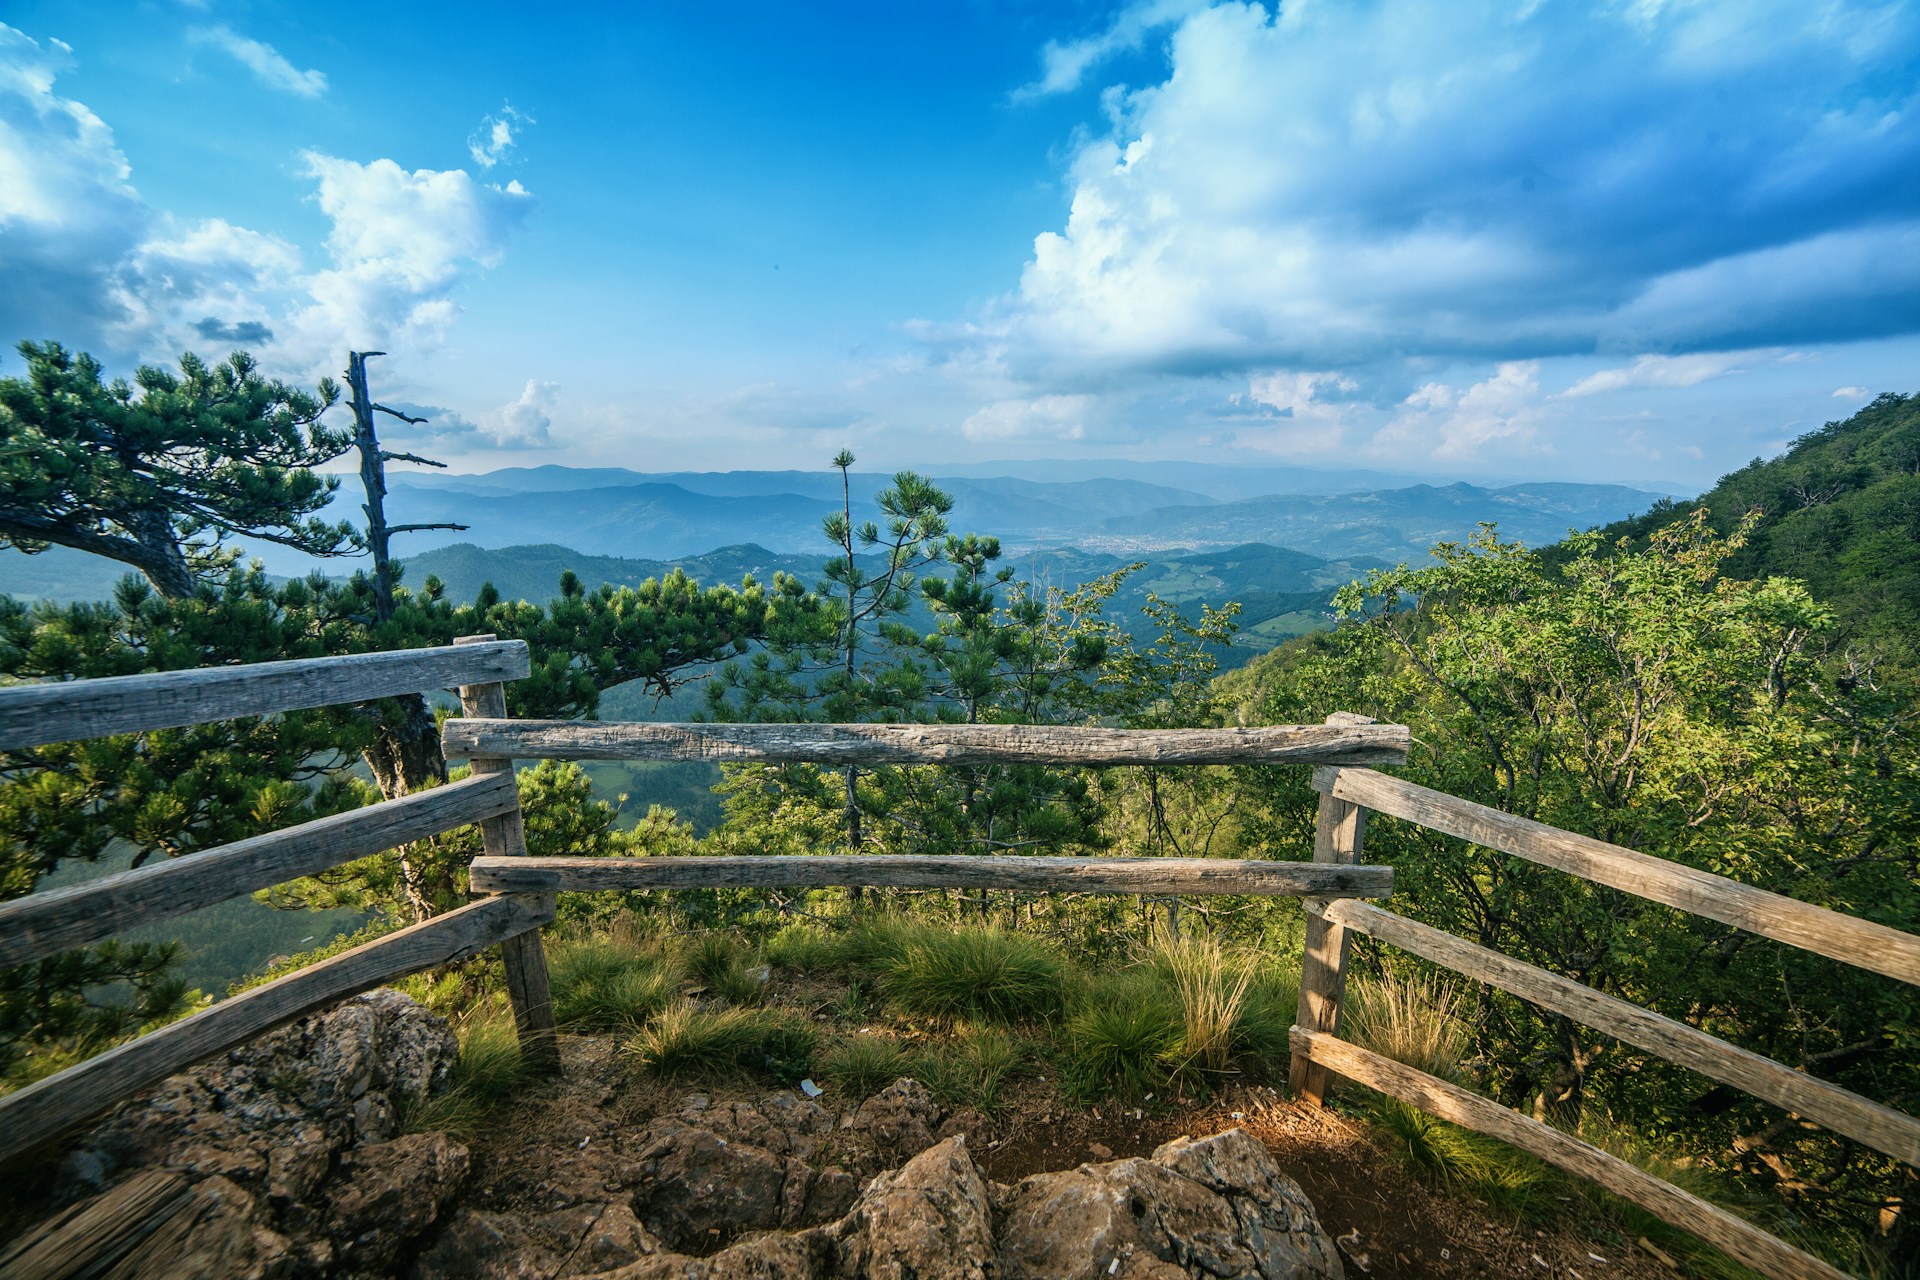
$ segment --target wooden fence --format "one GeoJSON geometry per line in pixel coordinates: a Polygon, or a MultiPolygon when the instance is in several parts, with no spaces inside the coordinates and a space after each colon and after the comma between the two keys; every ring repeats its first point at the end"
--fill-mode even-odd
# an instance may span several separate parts
{"type": "Polygon", "coordinates": [[[553,917],[555,892],[642,888],[896,886],[1092,892],[1303,896],[1309,911],[1290,1078],[1296,1096],[1318,1106],[1336,1074],[1517,1146],[1629,1199],[1771,1277],[1831,1280],[1844,1274],[1753,1226],[1570,1135],[1338,1037],[1351,932],[1365,933],[1771,1102],[1911,1164],[1920,1165],[1920,1121],[1698,1030],[1363,901],[1391,894],[1392,868],[1360,864],[1369,812],[1401,819],[1898,979],[1920,984],[1920,938],[1439,793],[1364,767],[1405,762],[1408,729],[1341,713],[1322,725],[1233,730],[1139,731],[1029,726],[597,724],[506,719],[503,682],[528,673],[526,646],[473,636],[449,648],[0,689],[0,749],[459,686],[464,715],[444,724],[445,755],[472,762],[472,777],[451,785],[77,887],[0,903],[0,966],[21,963],[470,822],[480,823],[484,852],[470,870],[476,902],[249,991],[0,1099],[0,1160],[29,1148],[184,1067],[287,1019],[394,978],[499,944],[523,1049],[541,1063],[557,1060],[539,926],[553,917]],[[830,766],[945,765],[1038,762],[1085,766],[1291,763],[1314,766],[1319,808],[1312,862],[1048,857],[830,857],[620,858],[528,857],[512,771],[514,758],[811,762],[830,766]]]}
{"type": "MultiPolygon", "coordinates": [[[[536,931],[554,914],[551,894],[507,893],[485,899],[324,960],[204,1009],[0,1098],[0,1161],[28,1151],[174,1073],[290,1019],[402,976],[453,961],[494,945],[511,948],[509,972],[518,992],[545,994],[545,972],[536,931]]],[[[519,797],[510,770],[478,761],[468,779],[60,890],[32,893],[0,904],[0,966],[19,965],[463,826],[479,822],[489,853],[513,852],[520,827],[519,797]]],[[[0,750],[18,750],[64,741],[294,711],[456,686],[470,712],[498,715],[504,707],[503,683],[529,674],[526,643],[481,636],[446,647],[0,688],[0,750]]],[[[515,1005],[523,1036],[534,1053],[552,1053],[551,1012],[523,999],[515,1005]]]]}
{"type": "MultiPolygon", "coordinates": [[[[1577,1138],[1338,1037],[1350,931],[1363,933],[1758,1097],[1912,1165],[1920,1166],[1920,1120],[1628,1002],[1363,901],[1312,898],[1290,1078],[1296,1095],[1317,1106],[1326,1094],[1329,1072],[1375,1089],[1457,1124],[1494,1136],[1620,1195],[1769,1277],[1843,1280],[1845,1274],[1772,1235],[1577,1138]]],[[[1920,984],[1920,937],[1519,817],[1364,768],[1317,768],[1313,785],[1320,794],[1315,861],[1350,865],[1359,862],[1369,812],[1397,818],[1909,983],[1920,984]]],[[[1342,715],[1329,721],[1358,725],[1364,718],[1342,715]]]]}

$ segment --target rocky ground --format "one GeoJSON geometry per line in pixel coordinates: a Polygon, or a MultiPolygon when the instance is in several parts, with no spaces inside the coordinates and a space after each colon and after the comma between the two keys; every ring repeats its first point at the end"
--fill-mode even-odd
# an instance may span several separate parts
{"type": "Polygon", "coordinates": [[[378,991],[306,1020],[171,1081],[151,1098],[123,1107],[11,1197],[0,1274],[26,1276],[413,1277],[619,1277],[623,1280],[1078,1279],[1320,1280],[1324,1277],[1649,1277],[1669,1274],[1651,1254],[1569,1223],[1551,1231],[1510,1223],[1416,1183],[1336,1114],[1293,1107],[1266,1089],[1231,1090],[1208,1107],[1169,1113],[1070,1107],[1046,1079],[1025,1081],[994,1116],[944,1109],[916,1081],[902,1080],[861,1103],[735,1084],[713,1089],[633,1078],[607,1038],[567,1038],[561,1077],[523,1091],[505,1114],[469,1143],[435,1132],[405,1133],[403,1103],[444,1081],[457,1049],[445,1025],[396,992],[378,991]]]}

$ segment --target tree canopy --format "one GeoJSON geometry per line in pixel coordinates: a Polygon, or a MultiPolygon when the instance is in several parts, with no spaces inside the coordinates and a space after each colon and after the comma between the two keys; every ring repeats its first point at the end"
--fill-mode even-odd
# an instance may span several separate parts
{"type": "Polygon", "coordinates": [[[0,544],[35,553],[54,543],[118,560],[139,570],[167,597],[190,594],[196,576],[233,562],[225,538],[243,536],[277,542],[314,554],[333,554],[354,543],[352,527],[319,517],[338,482],[311,470],[348,449],[352,436],[321,425],[321,416],[337,396],[328,380],[314,396],[261,376],[253,359],[240,351],[212,366],[191,353],[181,356],[178,372],[143,365],[132,380],[105,381],[99,361],[53,343],[22,342],[17,349],[27,362],[26,376],[0,379],[0,544]]]}

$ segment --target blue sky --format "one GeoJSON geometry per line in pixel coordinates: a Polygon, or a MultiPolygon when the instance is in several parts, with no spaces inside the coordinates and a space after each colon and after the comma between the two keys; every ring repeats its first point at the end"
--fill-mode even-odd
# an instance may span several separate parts
{"type": "Polygon", "coordinates": [[[0,337],[53,337],[122,366],[244,344],[278,374],[308,381],[341,368],[349,347],[391,351],[376,368],[381,399],[434,410],[432,430],[394,441],[437,452],[463,471],[546,461],[657,470],[819,466],[842,445],[876,468],[1005,457],[1123,457],[1364,466],[1479,478],[1538,477],[1699,485],[1886,390],[1920,391],[1920,16],[1911,4],[1726,2],[1220,4],[583,6],[557,16],[504,5],[60,4],[13,0],[0,21],[0,337]]]}

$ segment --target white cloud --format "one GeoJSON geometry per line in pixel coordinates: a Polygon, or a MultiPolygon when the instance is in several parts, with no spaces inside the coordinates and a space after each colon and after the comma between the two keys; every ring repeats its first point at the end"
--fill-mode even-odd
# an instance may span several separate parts
{"type": "Polygon", "coordinates": [[[978,442],[1038,439],[1081,439],[1086,433],[1086,418],[1095,401],[1089,395],[1049,395],[1035,398],[1001,400],[981,407],[962,423],[962,434],[969,440],[978,442]]]}
{"type": "Polygon", "coordinates": [[[107,124],[83,104],[56,94],[53,83],[75,64],[70,47],[55,39],[42,44],[0,23],[0,280],[0,331],[11,336],[62,337],[70,333],[92,331],[123,316],[112,289],[116,267],[147,234],[155,218],[130,182],[130,168],[107,124]]]}
{"type": "Polygon", "coordinates": [[[1094,66],[1118,53],[1138,50],[1151,32],[1174,24],[1206,5],[1207,0],[1138,0],[1122,9],[1103,32],[1074,41],[1049,41],[1042,50],[1042,73],[1039,79],[1016,90],[1013,96],[1017,102],[1076,89],[1094,66]]]}
{"type": "Polygon", "coordinates": [[[1764,359],[1771,353],[1731,352],[1680,356],[1642,355],[1630,366],[1601,370],[1580,379],[1560,395],[1571,398],[1640,387],[1685,388],[1726,375],[1740,372],[1757,357],[1764,359]]]}
{"type": "Polygon", "coordinates": [[[482,415],[481,428],[501,448],[533,448],[550,447],[553,443],[549,433],[552,422],[552,414],[559,400],[560,384],[554,381],[528,380],[521,394],[514,401],[482,415]]]}
{"type": "MultiPolygon", "coordinates": [[[[1920,283],[1920,205],[1908,176],[1920,168],[1920,12],[1846,0],[1812,8],[1786,0],[1703,0],[1683,6],[1508,5],[1486,0],[1383,0],[1372,4],[1219,4],[1180,18],[1168,45],[1172,71],[1163,83],[1109,96],[1112,128],[1079,143],[1069,166],[1070,208],[1064,228],[1039,235],[1017,290],[982,332],[1030,391],[1075,391],[1128,376],[1213,374],[1269,367],[1350,369],[1401,356],[1503,361],[1599,351],[1666,354],[1764,347],[1912,332],[1920,283]]],[[[1139,41],[1178,7],[1131,7],[1099,38],[1051,48],[1039,90],[1075,84],[1100,55],[1139,41]]]]}
{"type": "Polygon", "coordinates": [[[109,126],[87,107],[54,91],[57,77],[73,67],[72,50],[58,41],[37,42],[0,24],[0,279],[0,333],[51,338],[117,358],[168,359],[185,349],[230,344],[254,348],[275,371],[301,377],[338,370],[348,348],[419,352],[440,343],[460,312],[454,295],[473,273],[497,265],[534,199],[517,181],[502,186],[475,181],[465,170],[406,170],[388,158],[365,164],[309,151],[304,173],[316,183],[314,198],[331,223],[323,267],[309,271],[300,245],[217,218],[188,222],[148,206],[130,181],[132,171],[109,126]]]}
{"type": "Polygon", "coordinates": [[[469,136],[467,145],[474,161],[484,169],[492,169],[516,145],[520,134],[535,121],[517,111],[509,104],[504,104],[498,115],[487,114],[469,136]]]}
{"type": "Polygon", "coordinates": [[[312,301],[292,318],[304,342],[323,351],[404,343],[430,347],[441,342],[460,310],[451,296],[469,267],[492,268],[502,259],[509,239],[530,210],[534,199],[517,181],[501,186],[477,182],[463,170],[406,170],[388,158],[364,164],[315,152],[306,152],[306,173],[318,181],[316,200],[333,225],[326,244],[333,264],[302,281],[312,301]]]}
{"type": "Polygon", "coordinates": [[[1238,445],[1292,457],[1329,453],[1341,447],[1347,437],[1347,404],[1326,398],[1327,394],[1348,395],[1360,389],[1356,380],[1334,372],[1279,371],[1250,378],[1247,400],[1275,411],[1272,417],[1259,425],[1240,431],[1235,438],[1238,445]]]}
{"type": "Polygon", "coordinates": [[[1461,391],[1446,383],[1430,382],[1408,396],[1393,419],[1375,436],[1369,448],[1380,457],[1428,457],[1444,461],[1487,461],[1489,446],[1499,445],[1503,455],[1550,452],[1552,447],[1538,438],[1545,416],[1541,403],[1538,361],[1503,362],[1490,377],[1461,391]]]}
{"type": "Polygon", "coordinates": [[[226,52],[249,70],[263,83],[275,89],[306,98],[317,98],[328,90],[328,78],[319,70],[300,70],[271,45],[239,34],[223,23],[208,27],[195,27],[189,33],[189,38],[197,43],[210,44],[226,52]]]}
{"type": "Polygon", "coordinates": [[[1836,389],[1831,393],[1832,398],[1853,399],[1865,399],[1873,395],[1868,388],[1857,386],[1847,386],[1836,389]]]}

